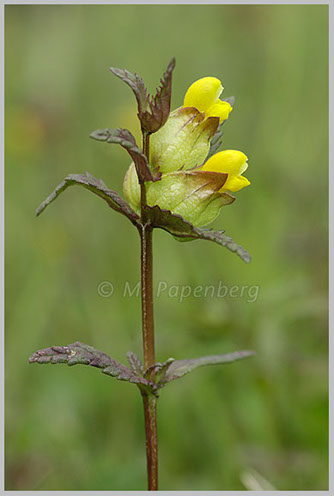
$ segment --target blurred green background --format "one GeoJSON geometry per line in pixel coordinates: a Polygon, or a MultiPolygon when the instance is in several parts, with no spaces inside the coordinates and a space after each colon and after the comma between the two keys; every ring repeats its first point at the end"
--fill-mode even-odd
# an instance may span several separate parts
{"type": "Polygon", "coordinates": [[[328,6],[5,6],[6,282],[6,488],[13,490],[146,490],[142,405],[136,386],[115,381],[88,367],[44,367],[28,365],[28,356],[37,349],[80,340],[103,350],[122,362],[129,348],[141,355],[140,299],[122,297],[125,282],[135,285],[139,278],[139,239],[131,224],[82,188],[71,188],[37,220],[33,210],[68,173],[90,172],[120,192],[129,157],[121,148],[89,140],[91,130],[107,127],[127,127],[139,138],[135,100],[129,88],[108,71],[110,65],[138,72],[153,92],[170,58],[176,56],[172,102],[173,109],[181,105],[186,90],[194,80],[207,75],[219,76],[225,87],[224,96],[236,95],[236,106],[225,128],[223,147],[239,149],[248,154],[250,187],[240,192],[234,205],[225,209],[215,223],[251,252],[254,260],[247,266],[235,255],[216,245],[204,242],[178,243],[163,230],[155,233],[155,285],[164,280],[170,285],[238,285],[259,286],[258,298],[251,303],[247,297],[188,298],[181,302],[165,293],[155,300],[157,360],[189,358],[244,349],[256,349],[257,357],[230,365],[199,370],[165,388],[159,401],[160,488],[164,490],[241,490],[245,489],[324,490],[328,488],[327,311],[328,18],[328,6]],[[99,296],[97,288],[101,281],[111,281],[116,291],[110,299],[99,296]]]}

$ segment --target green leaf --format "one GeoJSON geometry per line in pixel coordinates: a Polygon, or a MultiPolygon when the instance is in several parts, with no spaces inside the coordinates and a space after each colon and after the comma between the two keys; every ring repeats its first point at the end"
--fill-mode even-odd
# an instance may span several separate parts
{"type": "Polygon", "coordinates": [[[230,363],[239,360],[252,356],[255,354],[253,351],[240,351],[228,354],[206,356],[201,358],[180,360],[176,360],[171,363],[165,372],[165,373],[160,379],[157,385],[161,387],[165,384],[171,381],[182,377],[190,372],[195,369],[207,365],[213,365],[230,363]]]}
{"type": "Polygon", "coordinates": [[[91,133],[90,137],[96,140],[116,144],[120,144],[130,155],[135,165],[139,182],[143,183],[147,181],[153,181],[154,179],[150,170],[146,156],[143,153],[137,145],[134,136],[126,129],[116,128],[118,129],[113,129],[97,130],[91,133]]]}
{"type": "Polygon", "coordinates": [[[116,68],[110,68],[111,72],[128,84],[133,91],[137,100],[138,110],[138,116],[140,120],[142,129],[146,133],[151,134],[156,132],[164,125],[168,118],[170,111],[172,77],[172,73],[175,66],[175,58],[172,58],[160,82],[160,86],[157,90],[154,96],[148,94],[142,78],[138,74],[134,74],[129,71],[116,68]]]}
{"type": "Polygon", "coordinates": [[[104,184],[102,180],[98,180],[88,173],[84,174],[71,174],[66,177],[36,210],[36,215],[39,216],[45,209],[52,202],[63,192],[70,186],[79,185],[84,187],[106,201],[111,208],[127,217],[132,223],[136,225],[139,217],[122,198],[115,192],[107,188],[104,184]]]}
{"type": "Polygon", "coordinates": [[[186,240],[203,239],[214,242],[225,247],[236,254],[247,263],[249,263],[251,259],[250,254],[239,245],[234,242],[231,238],[223,234],[225,231],[214,231],[210,229],[201,229],[196,227],[179,215],[173,214],[168,210],[161,209],[157,206],[150,207],[148,206],[145,208],[150,219],[152,226],[163,229],[180,239],[186,240]]]}
{"type": "Polygon", "coordinates": [[[45,364],[49,363],[53,364],[66,363],[70,366],[80,364],[100,368],[104,374],[111,376],[119,380],[125,381],[136,384],[141,388],[152,393],[156,392],[157,388],[155,384],[142,377],[139,376],[126,366],[116,361],[106,354],[90,346],[80,342],[76,342],[66,346],[55,346],[37,351],[30,356],[29,361],[31,363],[45,364]]]}

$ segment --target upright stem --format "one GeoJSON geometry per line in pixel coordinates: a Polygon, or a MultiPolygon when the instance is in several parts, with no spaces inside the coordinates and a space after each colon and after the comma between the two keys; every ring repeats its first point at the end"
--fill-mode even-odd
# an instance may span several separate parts
{"type": "MultiPolygon", "coordinates": [[[[144,184],[141,184],[141,191],[142,224],[139,229],[141,241],[141,289],[142,311],[142,322],[144,365],[145,370],[153,365],[155,361],[154,326],[153,303],[153,271],[152,228],[147,218],[143,208],[146,204],[146,192],[144,184]]],[[[142,392],[145,422],[146,448],[147,464],[148,486],[148,490],[158,490],[158,474],[157,441],[156,396],[150,393],[142,392]]],[[[143,132],[143,151],[148,159],[149,155],[149,135],[143,132]]],[[[155,373],[153,368],[148,378],[153,382],[155,379],[155,373]]]]}
{"type": "Polygon", "coordinates": [[[146,446],[147,468],[148,491],[158,491],[158,459],[157,436],[157,428],[156,405],[157,398],[152,395],[147,395],[143,394],[143,399],[145,423],[146,446]]]}
{"type": "MultiPolygon", "coordinates": [[[[152,245],[152,227],[147,224],[142,226],[140,233],[141,237],[141,286],[142,308],[142,324],[143,340],[144,366],[145,370],[155,363],[154,325],[153,306],[153,268],[152,245]]],[[[153,372],[152,370],[151,376],[151,380],[154,379],[153,372]]]]}

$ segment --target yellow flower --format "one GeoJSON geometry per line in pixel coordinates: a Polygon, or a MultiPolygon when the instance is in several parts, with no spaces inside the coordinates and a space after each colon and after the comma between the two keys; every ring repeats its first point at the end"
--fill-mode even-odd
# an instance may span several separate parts
{"type": "Polygon", "coordinates": [[[244,153],[236,150],[224,150],[210,157],[206,163],[202,166],[201,170],[214,172],[227,173],[229,177],[220,191],[229,191],[233,192],[238,191],[247,186],[250,185],[250,181],[242,175],[248,168],[247,157],[244,153]]]}
{"type": "Polygon", "coordinates": [[[223,91],[223,87],[219,79],[212,77],[205,77],[196,81],[190,86],[185,95],[183,107],[193,107],[205,114],[205,117],[219,117],[220,123],[228,118],[229,114],[232,110],[232,106],[228,102],[220,100],[219,97],[223,91]]]}
{"type": "Polygon", "coordinates": [[[172,112],[164,126],[157,132],[151,135],[150,164],[153,170],[158,170],[163,173],[195,168],[202,165],[210,149],[210,142],[217,130],[218,124],[227,119],[232,109],[230,103],[218,100],[223,90],[220,80],[214,77],[205,77],[191,84],[186,93],[183,106],[172,112]]]}

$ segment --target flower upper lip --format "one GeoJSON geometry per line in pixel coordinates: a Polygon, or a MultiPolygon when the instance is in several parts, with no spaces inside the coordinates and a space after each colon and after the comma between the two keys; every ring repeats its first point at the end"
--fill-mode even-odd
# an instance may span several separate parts
{"type": "Polygon", "coordinates": [[[219,97],[223,91],[223,87],[219,79],[212,77],[205,77],[196,81],[190,86],[185,95],[183,107],[194,107],[204,114],[207,117],[219,117],[220,123],[227,119],[232,109],[232,107],[229,102],[220,100],[219,97]]]}
{"type": "Polygon", "coordinates": [[[202,171],[214,171],[228,174],[228,178],[221,191],[237,191],[250,184],[249,180],[241,175],[247,170],[248,166],[247,162],[248,158],[244,153],[236,150],[224,150],[213,155],[202,167],[202,171]]]}

